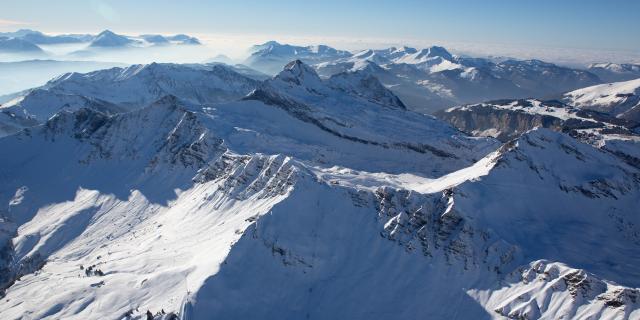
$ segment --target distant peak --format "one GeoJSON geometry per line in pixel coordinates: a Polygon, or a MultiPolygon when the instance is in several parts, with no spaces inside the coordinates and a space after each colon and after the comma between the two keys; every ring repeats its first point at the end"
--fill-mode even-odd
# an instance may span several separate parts
{"type": "Polygon", "coordinates": [[[116,35],[115,33],[110,30],[107,29],[98,34],[98,36],[105,36],[116,35]]]}
{"type": "Polygon", "coordinates": [[[412,54],[417,52],[417,49],[411,47],[405,46],[403,46],[399,48],[392,47],[394,53],[395,52],[403,52],[407,53],[412,54]]]}
{"type": "Polygon", "coordinates": [[[124,46],[130,43],[134,42],[134,41],[125,36],[119,35],[109,30],[105,30],[98,34],[95,38],[90,46],[97,47],[111,47],[124,46]]]}
{"type": "Polygon", "coordinates": [[[317,76],[317,75],[314,69],[309,66],[298,59],[295,60],[290,62],[284,67],[284,71],[289,71],[297,75],[301,76],[307,73],[309,73],[317,76]]]}
{"type": "Polygon", "coordinates": [[[275,45],[281,45],[280,43],[274,40],[269,40],[271,41],[268,41],[261,45],[264,45],[262,46],[275,45]]]}
{"type": "Polygon", "coordinates": [[[375,55],[375,53],[372,49],[369,49],[365,50],[358,52],[355,54],[354,55],[355,58],[361,58],[365,59],[374,55],[375,55]]]}
{"type": "Polygon", "coordinates": [[[315,82],[316,81],[321,81],[315,70],[301,61],[302,60],[296,60],[292,61],[285,66],[282,72],[280,72],[276,78],[286,81],[291,82],[296,82],[297,84],[301,84],[310,80],[315,82]]]}
{"type": "Polygon", "coordinates": [[[418,56],[419,58],[424,57],[441,57],[448,60],[450,60],[454,57],[443,47],[439,46],[431,46],[431,47],[423,49],[419,51],[418,56]]]}
{"type": "Polygon", "coordinates": [[[42,34],[41,32],[30,29],[20,29],[14,33],[19,34],[24,34],[22,35],[31,34],[42,34]]]}

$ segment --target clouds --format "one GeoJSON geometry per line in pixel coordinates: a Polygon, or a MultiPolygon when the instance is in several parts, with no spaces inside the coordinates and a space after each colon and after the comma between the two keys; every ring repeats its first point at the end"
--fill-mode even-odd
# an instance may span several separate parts
{"type": "Polygon", "coordinates": [[[409,38],[388,38],[362,37],[358,38],[348,37],[331,37],[297,36],[281,34],[231,34],[198,33],[194,34],[209,48],[216,53],[221,53],[240,61],[248,56],[247,48],[255,44],[263,43],[270,40],[275,40],[279,42],[303,46],[318,44],[325,44],[340,49],[354,51],[365,49],[380,49],[392,46],[398,47],[406,45],[419,48],[440,45],[445,47],[456,54],[480,57],[495,56],[510,57],[520,59],[537,59],[575,67],[583,67],[591,63],[600,62],[633,63],[640,63],[640,52],[635,51],[615,50],[604,48],[596,49],[517,44],[481,42],[467,42],[409,38]]]}
{"type": "Polygon", "coordinates": [[[24,26],[30,25],[30,23],[28,22],[14,20],[8,19],[4,19],[0,18],[0,29],[9,29],[24,26]]]}

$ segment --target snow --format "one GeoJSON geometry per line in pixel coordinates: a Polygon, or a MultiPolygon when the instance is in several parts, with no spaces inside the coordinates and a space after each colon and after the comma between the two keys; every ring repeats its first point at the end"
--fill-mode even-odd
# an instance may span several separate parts
{"type": "MultiPolygon", "coordinates": [[[[178,314],[181,319],[233,318],[462,319],[545,318],[638,318],[639,312],[640,217],[635,210],[640,193],[639,168],[605,149],[637,151],[636,140],[606,140],[602,150],[546,128],[533,130],[504,145],[491,138],[472,138],[436,118],[407,110],[394,94],[364,70],[321,78],[311,66],[295,59],[273,78],[257,84],[225,68],[155,64],[64,76],[10,104],[15,107],[41,93],[40,107],[28,109],[44,123],[0,139],[0,169],[0,260],[2,288],[6,290],[0,310],[0,318],[103,319],[144,319],[147,309],[159,319],[178,314]],[[202,95],[218,90],[247,93],[225,100],[216,95],[202,95]],[[68,108],[40,108],[55,99],[69,103],[68,108]]],[[[554,110],[533,99],[529,108],[510,103],[503,108],[567,118],[573,114],[565,109],[554,110]]],[[[309,51],[326,53],[332,49],[317,46],[309,51]]]]}
{"type": "Polygon", "coordinates": [[[628,81],[604,84],[584,88],[569,92],[563,96],[566,102],[580,108],[591,109],[610,113],[624,118],[624,113],[628,112],[640,106],[640,102],[638,98],[640,94],[640,79],[636,79],[628,81]]]}
{"type": "MultiPolygon", "coordinates": [[[[161,64],[153,63],[145,65],[136,65],[100,70],[84,74],[78,73],[68,73],[53,79],[43,86],[29,90],[22,95],[0,106],[0,110],[11,112],[19,115],[25,119],[42,123],[59,111],[66,110],[76,110],[83,107],[92,107],[108,113],[114,113],[139,109],[166,95],[172,95],[197,104],[223,102],[238,99],[255,89],[259,82],[236,72],[235,68],[219,64],[209,65],[199,65],[161,64]]],[[[13,120],[12,126],[19,128],[25,127],[13,120]]],[[[12,133],[17,130],[13,129],[6,133],[12,133]]]]}
{"type": "Polygon", "coordinates": [[[463,111],[468,111],[475,107],[489,107],[497,109],[508,110],[512,111],[523,112],[534,115],[545,115],[564,120],[573,119],[580,119],[586,121],[595,121],[592,119],[580,117],[575,114],[577,110],[561,105],[556,106],[543,103],[542,101],[535,99],[529,99],[524,103],[518,99],[505,104],[495,103],[484,103],[473,105],[454,107],[448,109],[444,112],[450,112],[458,110],[463,111]]]}

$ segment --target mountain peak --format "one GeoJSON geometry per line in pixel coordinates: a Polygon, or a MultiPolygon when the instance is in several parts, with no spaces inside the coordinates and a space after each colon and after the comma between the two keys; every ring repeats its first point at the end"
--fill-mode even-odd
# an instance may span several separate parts
{"type": "Polygon", "coordinates": [[[104,30],[97,35],[96,37],[105,36],[117,36],[117,34],[108,29],[106,29],[104,30]]]}
{"type": "Polygon", "coordinates": [[[109,30],[105,30],[98,34],[89,46],[94,47],[119,47],[129,45],[135,41],[125,36],[119,35],[109,30]]]}
{"type": "Polygon", "coordinates": [[[399,48],[391,48],[393,49],[392,52],[395,53],[403,53],[412,54],[417,52],[417,49],[411,47],[405,46],[403,46],[399,48]]]}
{"type": "MultiPolygon", "coordinates": [[[[399,109],[406,110],[406,107],[401,100],[381,83],[378,78],[371,74],[370,70],[359,70],[354,72],[346,72],[335,75],[330,78],[329,81],[333,87],[348,92],[353,95],[358,96],[372,102],[394,109],[399,109]]],[[[381,68],[374,63],[371,62],[368,68],[381,68]]]]}
{"type": "Polygon", "coordinates": [[[453,57],[444,47],[438,46],[431,46],[431,47],[420,50],[417,57],[419,58],[426,57],[441,57],[445,59],[449,60],[453,59],[453,57]]]}
{"type": "Polygon", "coordinates": [[[283,45],[278,42],[274,40],[271,40],[266,42],[259,46],[278,46],[283,45]]]}
{"type": "Polygon", "coordinates": [[[322,82],[315,70],[311,67],[307,65],[300,60],[296,59],[296,60],[289,62],[284,68],[275,78],[288,82],[292,82],[300,85],[304,83],[315,83],[322,82]]]}

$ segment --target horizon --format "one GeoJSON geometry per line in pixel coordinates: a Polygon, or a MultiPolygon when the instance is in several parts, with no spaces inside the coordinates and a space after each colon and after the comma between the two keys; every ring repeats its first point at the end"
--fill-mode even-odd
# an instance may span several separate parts
{"type": "Polygon", "coordinates": [[[343,3],[334,0],[300,6],[289,0],[272,3],[245,1],[238,3],[200,3],[194,0],[179,3],[143,1],[101,0],[83,1],[69,0],[52,3],[38,3],[33,0],[28,0],[6,6],[0,16],[0,32],[30,29],[49,34],[89,33],[94,34],[107,29],[119,34],[135,35],[144,34],[187,34],[199,37],[214,55],[224,54],[237,60],[246,57],[246,51],[250,46],[271,40],[296,45],[311,45],[324,44],[340,49],[352,51],[405,45],[418,48],[440,45],[457,54],[473,56],[503,56],[521,59],[538,59],[561,64],[577,66],[597,62],[640,63],[640,42],[632,31],[640,29],[640,22],[632,15],[640,9],[640,4],[621,0],[607,1],[538,1],[534,4],[497,0],[481,3],[465,0],[450,4],[429,1],[423,2],[406,0],[399,3],[381,0],[372,2],[350,1],[343,3]],[[300,23],[300,15],[304,15],[304,23],[300,23]],[[147,12],[152,5],[153,13],[147,12]]]}
{"type": "MultiPolygon", "coordinates": [[[[24,26],[12,29],[3,29],[0,33],[8,33],[28,30],[42,33],[46,35],[88,34],[95,35],[107,30],[120,35],[133,36],[156,34],[166,36],[180,34],[185,34],[198,38],[202,43],[201,54],[196,58],[189,56],[186,60],[176,59],[182,63],[197,63],[222,55],[229,57],[236,63],[241,63],[250,56],[252,46],[272,41],[282,44],[302,46],[327,45],[336,49],[349,51],[353,53],[369,49],[381,49],[406,46],[419,49],[434,46],[442,46],[452,53],[457,55],[473,57],[485,57],[505,58],[521,60],[539,60],[572,67],[584,67],[594,63],[640,63],[640,52],[630,51],[619,51],[603,49],[593,49],[547,46],[523,48],[507,43],[453,42],[431,42],[427,40],[411,39],[404,41],[399,41],[391,39],[369,38],[359,39],[354,41],[347,37],[315,37],[293,36],[273,36],[265,34],[248,34],[244,35],[178,32],[151,33],[145,32],[123,32],[115,28],[107,28],[96,31],[58,32],[50,32],[24,26]]],[[[54,54],[61,47],[64,53],[70,52],[67,45],[40,45],[47,51],[53,49],[54,54]]],[[[134,63],[166,62],[164,60],[150,60],[146,59],[134,63]]],[[[128,62],[111,58],[107,58],[106,61],[127,63],[128,62]]],[[[52,57],[64,60],[70,60],[63,57],[52,57]]]]}

